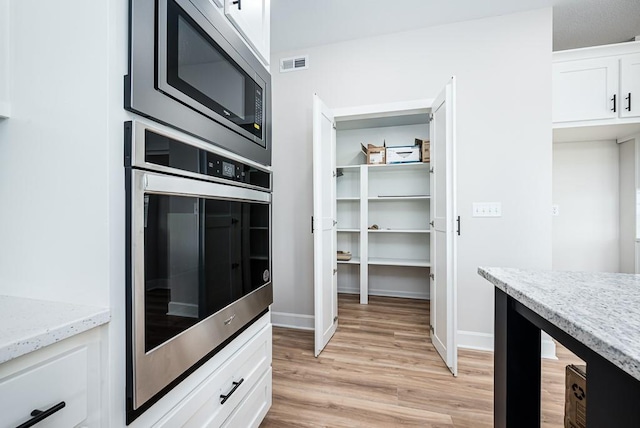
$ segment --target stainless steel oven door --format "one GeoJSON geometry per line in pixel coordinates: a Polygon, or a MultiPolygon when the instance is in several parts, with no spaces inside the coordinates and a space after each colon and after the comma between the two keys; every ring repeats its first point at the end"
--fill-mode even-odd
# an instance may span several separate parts
{"type": "Polygon", "coordinates": [[[139,408],[231,337],[268,308],[272,301],[271,270],[271,194],[257,190],[131,169],[131,251],[132,265],[131,310],[133,377],[132,405],[134,410],[139,408]]]}

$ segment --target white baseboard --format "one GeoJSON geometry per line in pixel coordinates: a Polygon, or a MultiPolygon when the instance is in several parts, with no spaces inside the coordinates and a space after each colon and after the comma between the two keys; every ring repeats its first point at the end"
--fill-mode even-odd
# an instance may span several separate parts
{"type": "Polygon", "coordinates": [[[486,351],[493,351],[494,347],[494,338],[492,334],[458,330],[457,334],[458,348],[467,349],[486,351]]]}
{"type": "Polygon", "coordinates": [[[279,312],[271,311],[271,318],[273,326],[281,327],[304,330],[314,330],[314,316],[310,315],[300,314],[296,314],[279,312]]]}
{"type": "MultiPolygon", "coordinates": [[[[494,334],[465,331],[459,331],[457,332],[458,348],[465,349],[469,349],[494,352],[494,334]]],[[[550,359],[557,359],[556,354],[556,344],[547,336],[542,338],[541,345],[541,358],[550,359]]]]}
{"type": "MultiPolygon", "coordinates": [[[[429,300],[429,296],[428,293],[418,292],[411,292],[396,290],[373,290],[369,289],[368,295],[387,297],[392,297],[407,298],[421,300],[429,300]]],[[[338,293],[347,294],[360,294],[360,288],[338,288],[338,293]]]]}

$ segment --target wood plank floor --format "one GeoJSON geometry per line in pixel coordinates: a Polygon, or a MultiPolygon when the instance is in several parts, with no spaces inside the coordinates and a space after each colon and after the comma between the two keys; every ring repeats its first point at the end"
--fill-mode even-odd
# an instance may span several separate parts
{"type": "MultiPolygon", "coordinates": [[[[273,405],[260,427],[391,427],[400,426],[478,428],[493,427],[493,354],[488,352],[459,350],[459,375],[454,379],[431,344],[429,337],[429,301],[370,296],[370,305],[359,305],[358,296],[340,294],[339,299],[339,328],[318,359],[313,356],[313,332],[274,328],[273,339],[273,405]]],[[[564,348],[559,348],[559,360],[543,360],[542,401],[542,427],[563,427],[564,385],[565,364],[581,362],[564,348]]]]}

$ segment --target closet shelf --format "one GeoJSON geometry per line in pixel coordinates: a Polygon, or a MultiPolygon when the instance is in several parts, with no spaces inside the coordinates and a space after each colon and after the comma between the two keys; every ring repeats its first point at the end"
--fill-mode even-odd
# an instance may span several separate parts
{"type": "Polygon", "coordinates": [[[409,233],[414,234],[421,233],[425,234],[430,233],[430,230],[426,229],[373,229],[369,229],[367,230],[371,233],[409,233]]]}
{"type": "Polygon", "coordinates": [[[358,197],[337,197],[336,200],[339,201],[358,201],[361,199],[358,197]]]}
{"type": "Polygon", "coordinates": [[[429,267],[431,266],[430,262],[425,260],[405,259],[381,258],[368,258],[368,264],[371,265],[399,266],[416,267],[429,267]]]}
{"type": "Polygon", "coordinates": [[[344,228],[340,229],[337,229],[337,232],[352,233],[359,233],[360,231],[360,229],[350,228],[344,228]]]}
{"type": "Polygon", "coordinates": [[[353,264],[355,265],[360,264],[360,258],[358,257],[353,257],[349,260],[338,260],[337,263],[340,264],[353,264]]]}
{"type": "Polygon", "coordinates": [[[388,201],[409,200],[428,200],[432,197],[427,195],[413,196],[408,195],[406,196],[380,196],[368,197],[369,201],[388,201]]]}

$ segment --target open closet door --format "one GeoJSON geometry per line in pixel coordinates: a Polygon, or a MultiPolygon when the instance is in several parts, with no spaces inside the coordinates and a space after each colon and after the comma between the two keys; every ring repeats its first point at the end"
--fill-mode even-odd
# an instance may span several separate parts
{"type": "Polygon", "coordinates": [[[312,228],[314,236],[314,262],[315,356],[317,357],[334,334],[338,324],[337,304],[336,205],[336,173],[335,160],[336,134],[334,116],[330,109],[314,93],[313,114],[313,215],[312,228]]]}
{"type": "Polygon", "coordinates": [[[432,105],[432,120],[430,126],[431,152],[431,217],[432,221],[431,246],[432,261],[431,265],[430,296],[431,305],[430,312],[431,333],[432,343],[453,374],[457,377],[457,322],[456,309],[457,305],[456,290],[456,236],[459,232],[459,224],[456,220],[455,145],[455,78],[452,78],[432,105]]]}

